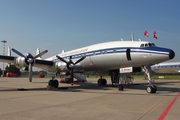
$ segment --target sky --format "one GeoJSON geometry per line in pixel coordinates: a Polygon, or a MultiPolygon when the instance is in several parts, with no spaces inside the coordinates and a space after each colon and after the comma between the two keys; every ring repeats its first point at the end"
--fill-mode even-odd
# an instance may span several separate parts
{"type": "MultiPolygon", "coordinates": [[[[7,55],[7,46],[14,48],[23,53],[29,52],[34,56],[38,47],[41,51],[48,50],[48,53],[43,56],[44,59],[59,53],[63,50],[67,51],[93,44],[110,41],[123,39],[126,40],[130,40],[132,31],[134,34],[135,40],[141,39],[142,40],[147,40],[153,42],[158,46],[163,47],[170,48],[175,51],[176,57],[171,61],[180,61],[180,42],[179,38],[180,32],[180,0],[0,0],[0,40],[7,40],[5,51],[7,55]],[[155,30],[157,34],[158,40],[153,39],[153,33],[155,30]],[[147,30],[149,35],[148,38],[144,36],[144,31],[147,30]]],[[[0,54],[3,54],[3,43],[0,44],[0,54]]],[[[18,56],[13,53],[12,55],[18,56]]]]}

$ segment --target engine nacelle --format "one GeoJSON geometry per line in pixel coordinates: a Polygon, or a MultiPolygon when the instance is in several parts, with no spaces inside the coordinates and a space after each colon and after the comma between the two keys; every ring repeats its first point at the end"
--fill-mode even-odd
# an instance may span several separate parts
{"type": "Polygon", "coordinates": [[[28,66],[24,57],[17,57],[15,61],[15,64],[14,64],[17,68],[22,69],[28,67],[28,66]]]}
{"type": "MultiPolygon", "coordinates": [[[[56,66],[55,64],[57,70],[60,72],[69,72],[69,70],[66,63],[61,61],[56,62],[56,66]]],[[[79,64],[74,65],[74,71],[76,72],[77,71],[81,71],[82,70],[82,66],[78,63],[79,64]]]]}
{"type": "Polygon", "coordinates": [[[56,63],[56,69],[60,72],[62,72],[69,71],[67,67],[67,64],[61,61],[57,62],[56,63]]]}

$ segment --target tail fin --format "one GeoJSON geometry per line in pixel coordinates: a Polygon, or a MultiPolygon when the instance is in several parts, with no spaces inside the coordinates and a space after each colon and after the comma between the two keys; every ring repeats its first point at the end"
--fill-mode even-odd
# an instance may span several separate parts
{"type": "MultiPolygon", "coordinates": [[[[40,49],[38,48],[37,47],[36,54],[37,56],[40,52],[40,49]]],[[[36,58],[39,59],[43,59],[40,57],[36,58]]]]}
{"type": "Polygon", "coordinates": [[[62,50],[62,53],[66,52],[64,51],[66,50],[62,50]]]}
{"type": "MultiPolygon", "coordinates": [[[[8,47],[8,56],[11,56],[11,49],[12,48],[8,47]]],[[[10,67],[11,63],[8,63],[8,67],[10,67]]]]}
{"type": "Polygon", "coordinates": [[[8,47],[8,56],[11,56],[11,49],[12,48],[8,47]]]}

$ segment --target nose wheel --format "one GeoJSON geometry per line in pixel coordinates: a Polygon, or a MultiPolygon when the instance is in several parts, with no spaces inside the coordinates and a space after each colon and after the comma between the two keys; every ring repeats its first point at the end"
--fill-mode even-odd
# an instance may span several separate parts
{"type": "Polygon", "coordinates": [[[152,86],[148,86],[146,90],[147,90],[147,93],[156,93],[157,89],[158,88],[154,85],[150,85],[152,86]]]}

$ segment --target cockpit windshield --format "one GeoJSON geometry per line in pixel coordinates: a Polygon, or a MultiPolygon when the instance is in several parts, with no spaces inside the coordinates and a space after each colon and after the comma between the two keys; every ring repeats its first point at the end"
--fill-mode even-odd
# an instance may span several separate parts
{"type": "Polygon", "coordinates": [[[146,44],[141,44],[140,47],[146,47],[153,46],[157,46],[153,43],[144,43],[146,44]]]}

